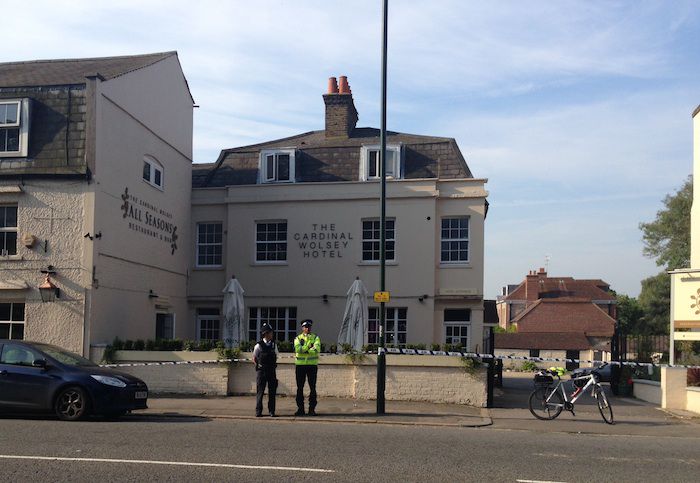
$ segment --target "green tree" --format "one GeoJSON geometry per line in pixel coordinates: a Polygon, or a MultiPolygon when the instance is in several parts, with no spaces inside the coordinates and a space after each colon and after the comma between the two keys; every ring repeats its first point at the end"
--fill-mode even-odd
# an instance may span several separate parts
{"type": "Polygon", "coordinates": [[[617,318],[620,330],[626,334],[641,334],[645,333],[645,322],[644,318],[645,312],[643,307],[637,299],[623,294],[624,295],[616,295],[617,303],[617,318]]]}
{"type": "Polygon", "coordinates": [[[663,199],[664,209],[658,211],[655,220],[649,223],[640,223],[639,227],[643,233],[644,248],[642,253],[651,258],[656,258],[657,265],[669,270],[689,267],[690,261],[690,217],[692,202],[692,176],[689,176],[682,187],[674,195],[668,195],[663,199]]]}
{"type": "Polygon", "coordinates": [[[676,193],[666,196],[663,201],[664,208],[658,211],[654,221],[647,223],[640,223],[639,227],[642,231],[644,244],[643,254],[651,258],[655,258],[657,265],[665,270],[642,281],[642,288],[639,298],[639,304],[644,312],[638,331],[644,334],[667,334],[669,329],[670,305],[670,277],[665,271],[688,267],[690,263],[690,217],[692,202],[692,176],[689,176],[683,185],[676,193]]]}
{"type": "Polygon", "coordinates": [[[642,289],[639,298],[639,304],[643,310],[644,314],[642,318],[638,333],[647,335],[658,334],[669,334],[670,306],[670,276],[666,272],[662,272],[654,276],[646,278],[642,282],[642,289]]]}

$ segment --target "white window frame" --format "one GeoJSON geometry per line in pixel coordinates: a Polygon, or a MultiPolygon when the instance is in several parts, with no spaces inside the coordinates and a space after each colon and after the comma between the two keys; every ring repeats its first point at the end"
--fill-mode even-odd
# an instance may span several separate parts
{"type": "MultiPolygon", "coordinates": [[[[288,250],[289,246],[288,242],[289,230],[289,225],[287,220],[277,219],[279,220],[255,220],[255,227],[253,235],[254,237],[254,253],[253,259],[255,264],[288,264],[288,250]],[[258,240],[257,238],[259,225],[279,224],[283,222],[286,226],[285,236],[284,240],[258,240]],[[264,247],[273,243],[280,244],[284,244],[284,259],[266,260],[262,260],[258,259],[259,252],[258,247],[260,246],[264,247]]],[[[271,252],[265,251],[264,253],[273,253],[271,252]]]]}
{"type": "Polygon", "coordinates": [[[147,155],[143,157],[142,174],[142,178],[144,182],[157,189],[164,191],[164,169],[161,163],[156,160],[153,156],[147,155]],[[146,165],[149,169],[149,178],[144,177],[146,165]],[[160,183],[156,183],[155,179],[157,171],[160,175],[160,183]]]}
{"type": "MultiPolygon", "coordinates": [[[[380,251],[377,252],[377,259],[365,259],[365,243],[369,243],[376,244],[381,250],[381,238],[369,238],[365,239],[365,222],[380,223],[380,220],[375,218],[361,219],[361,231],[362,235],[361,242],[361,257],[362,263],[372,264],[373,263],[380,263],[380,251]]],[[[390,259],[387,253],[386,261],[391,262],[395,262],[397,259],[396,228],[396,218],[386,218],[387,223],[393,221],[393,238],[385,237],[385,244],[393,243],[393,257],[390,259]]],[[[381,237],[381,225],[378,232],[381,237]]],[[[374,254],[374,247],[370,252],[374,254]]]]}
{"type": "MultiPolygon", "coordinates": [[[[197,307],[196,326],[196,337],[198,342],[204,341],[211,342],[222,340],[222,332],[223,330],[221,312],[219,308],[215,307],[197,307]],[[202,322],[218,322],[218,327],[216,330],[218,333],[218,337],[214,339],[208,338],[202,338],[202,322]],[[200,309],[217,311],[217,315],[211,314],[200,314],[200,309]]],[[[211,332],[214,330],[207,327],[207,332],[211,332]]]]}
{"type": "Polygon", "coordinates": [[[12,129],[19,128],[19,143],[17,151],[0,151],[0,157],[27,157],[28,153],[28,146],[30,119],[30,103],[28,98],[22,99],[0,99],[0,105],[5,105],[14,104],[18,106],[18,118],[16,123],[0,123],[0,135],[5,135],[5,129],[12,129]]]}
{"type": "MultiPolygon", "coordinates": [[[[371,157],[370,153],[375,151],[379,153],[381,145],[363,145],[361,149],[360,164],[360,181],[376,180],[381,178],[379,155],[377,153],[376,162],[376,175],[372,176],[370,174],[369,164],[371,157]]],[[[400,144],[386,145],[387,155],[387,178],[392,179],[399,179],[403,178],[402,147],[400,144]]]]}
{"type": "MultiPolygon", "coordinates": [[[[471,225],[469,216],[446,216],[441,218],[440,225],[440,265],[449,265],[470,264],[470,251],[469,246],[471,225]],[[453,239],[450,234],[447,237],[443,236],[443,228],[442,223],[447,220],[466,220],[466,238],[457,237],[453,239]],[[466,260],[443,260],[443,255],[446,251],[442,248],[444,243],[452,244],[455,243],[461,244],[462,243],[466,243],[466,260]]],[[[453,253],[456,251],[448,248],[447,253],[453,253]]],[[[459,258],[459,252],[463,249],[457,248],[456,252],[459,258]]],[[[447,231],[454,230],[450,226],[447,231]]]]}
{"type": "MultiPolygon", "coordinates": [[[[443,321],[444,331],[443,329],[445,343],[449,345],[454,345],[454,334],[451,335],[452,339],[448,341],[448,328],[452,330],[457,329],[461,331],[462,329],[466,328],[467,333],[466,338],[466,342],[463,346],[463,349],[470,350],[470,346],[472,335],[471,309],[467,307],[451,307],[443,309],[443,321]],[[448,310],[466,310],[468,314],[468,320],[445,321],[445,312],[448,310]]],[[[461,339],[463,337],[461,333],[458,337],[461,339]]]]}
{"type": "Polygon", "coordinates": [[[9,320],[0,319],[0,324],[9,324],[9,339],[14,340],[24,340],[26,333],[26,311],[27,307],[25,302],[4,301],[0,303],[0,304],[5,305],[9,305],[10,315],[9,320]],[[23,316],[22,320],[15,320],[13,316],[14,311],[13,309],[15,304],[19,304],[24,305],[23,312],[23,316]],[[22,325],[22,338],[13,338],[14,326],[22,325]]]}
{"type": "Polygon", "coordinates": [[[0,204],[0,209],[11,208],[15,208],[16,212],[16,216],[17,222],[14,227],[0,227],[0,233],[15,233],[15,252],[11,253],[7,251],[4,245],[4,241],[5,237],[3,235],[3,245],[0,245],[0,257],[8,257],[12,256],[17,255],[19,240],[18,226],[19,224],[19,214],[18,205],[14,204],[0,204]]]}
{"type": "Polygon", "coordinates": [[[195,243],[195,266],[198,268],[221,268],[223,265],[223,222],[210,221],[212,222],[196,222],[195,243]],[[204,226],[207,225],[221,225],[221,242],[208,242],[200,243],[200,226],[204,226]],[[221,250],[219,263],[203,263],[205,264],[200,263],[200,248],[211,246],[220,246],[221,250]]]}
{"type": "Polygon", "coordinates": [[[262,337],[260,330],[263,323],[269,324],[273,329],[275,340],[293,342],[297,334],[298,316],[298,311],[296,306],[277,306],[269,307],[258,306],[248,308],[248,321],[247,340],[258,342],[262,337]],[[270,317],[269,311],[272,309],[278,311],[283,310],[283,317],[270,317]],[[268,311],[267,318],[262,315],[264,310],[268,311]],[[250,339],[253,332],[255,333],[255,339],[250,339]]]}
{"type": "Polygon", "coordinates": [[[270,149],[270,150],[261,150],[259,161],[259,183],[295,183],[295,149],[270,149]],[[289,180],[278,180],[278,155],[289,155],[289,180]],[[272,156],[274,160],[272,172],[268,172],[267,163],[268,156],[272,156]]]}
{"type": "MultiPolygon", "coordinates": [[[[386,329],[385,338],[386,344],[390,344],[397,347],[405,347],[407,343],[407,339],[408,311],[407,307],[385,307],[385,313],[386,329]],[[404,324],[404,330],[399,330],[399,324],[402,320],[404,324]],[[405,311],[405,318],[399,318],[400,311],[405,311]],[[399,342],[401,338],[404,342],[399,342]]],[[[379,344],[380,306],[371,306],[369,309],[369,316],[367,332],[367,339],[369,344],[379,344]],[[373,324],[376,330],[370,330],[373,324]]]]}

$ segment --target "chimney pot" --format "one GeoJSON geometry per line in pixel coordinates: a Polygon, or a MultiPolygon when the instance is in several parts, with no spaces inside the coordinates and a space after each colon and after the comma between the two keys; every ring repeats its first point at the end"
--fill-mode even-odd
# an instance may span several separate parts
{"type": "Polygon", "coordinates": [[[339,93],[342,94],[350,94],[349,85],[347,80],[347,76],[340,76],[339,81],[339,93]]]}
{"type": "Polygon", "coordinates": [[[347,76],[340,76],[338,80],[340,85],[339,87],[335,77],[329,78],[328,87],[328,93],[323,95],[324,102],[326,107],[325,118],[325,138],[347,138],[351,135],[357,124],[358,116],[354,103],[349,85],[347,81],[347,76]]]}
{"type": "Polygon", "coordinates": [[[330,77],[328,81],[328,94],[337,94],[338,92],[338,85],[336,77],[330,77]]]}

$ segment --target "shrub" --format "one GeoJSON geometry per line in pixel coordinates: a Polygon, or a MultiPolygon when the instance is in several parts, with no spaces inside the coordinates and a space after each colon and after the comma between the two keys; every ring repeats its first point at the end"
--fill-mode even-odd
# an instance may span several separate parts
{"type": "Polygon", "coordinates": [[[408,349],[420,350],[424,350],[426,349],[426,345],[421,343],[419,344],[407,344],[406,347],[408,349]]]}
{"type": "Polygon", "coordinates": [[[286,352],[284,353],[294,352],[294,350],[292,342],[288,341],[280,341],[278,344],[278,348],[279,352],[286,352]]]}
{"type": "Polygon", "coordinates": [[[155,341],[151,339],[147,339],[145,343],[145,350],[150,351],[156,350],[155,347],[156,347],[155,342],[155,341]]]}
{"type": "Polygon", "coordinates": [[[124,346],[124,344],[122,340],[117,337],[116,336],[111,345],[111,346],[115,351],[118,350],[123,350],[124,346]]]}
{"type": "Polygon", "coordinates": [[[115,354],[116,350],[113,345],[107,345],[103,353],[101,362],[108,364],[109,364],[115,361],[115,354]]]}
{"type": "Polygon", "coordinates": [[[145,343],[144,340],[140,339],[139,339],[135,341],[133,346],[134,348],[134,350],[143,351],[145,347],[145,343]]]}
{"type": "Polygon", "coordinates": [[[124,343],[124,350],[133,350],[133,346],[134,344],[132,340],[126,340],[124,343]]]}
{"type": "Polygon", "coordinates": [[[240,342],[239,347],[242,352],[248,352],[252,351],[255,345],[255,342],[247,340],[244,340],[240,342]]]}
{"type": "Polygon", "coordinates": [[[445,344],[442,346],[442,350],[446,352],[461,352],[462,348],[461,344],[452,345],[450,344],[445,344]]]}
{"type": "Polygon", "coordinates": [[[217,350],[216,348],[218,359],[221,360],[232,359],[236,359],[240,357],[240,349],[236,348],[226,348],[222,342],[220,347],[217,343],[217,350]]]}
{"type": "Polygon", "coordinates": [[[378,345],[376,344],[368,344],[363,346],[362,351],[365,352],[375,353],[378,352],[378,345]]]}
{"type": "Polygon", "coordinates": [[[533,371],[537,371],[539,368],[535,362],[531,361],[524,361],[521,367],[521,370],[526,372],[533,371]]]}
{"type": "Polygon", "coordinates": [[[477,372],[481,368],[482,364],[480,359],[473,357],[461,356],[460,360],[464,371],[469,374],[473,374],[477,372]]]}
{"type": "Polygon", "coordinates": [[[434,351],[440,351],[440,344],[434,344],[436,343],[432,344],[431,345],[431,350],[434,351]]]}

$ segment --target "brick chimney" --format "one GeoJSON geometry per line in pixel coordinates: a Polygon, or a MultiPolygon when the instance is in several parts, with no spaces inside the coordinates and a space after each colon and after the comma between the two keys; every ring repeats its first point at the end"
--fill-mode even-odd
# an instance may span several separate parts
{"type": "Polygon", "coordinates": [[[346,76],[341,76],[338,83],[335,77],[329,78],[328,87],[328,92],[323,97],[326,109],[325,112],[325,138],[348,138],[351,134],[356,125],[358,118],[358,114],[354,104],[350,87],[346,76]]]}
{"type": "Polygon", "coordinates": [[[530,271],[526,277],[525,284],[526,305],[536,301],[539,299],[539,274],[534,271],[530,271]]]}

